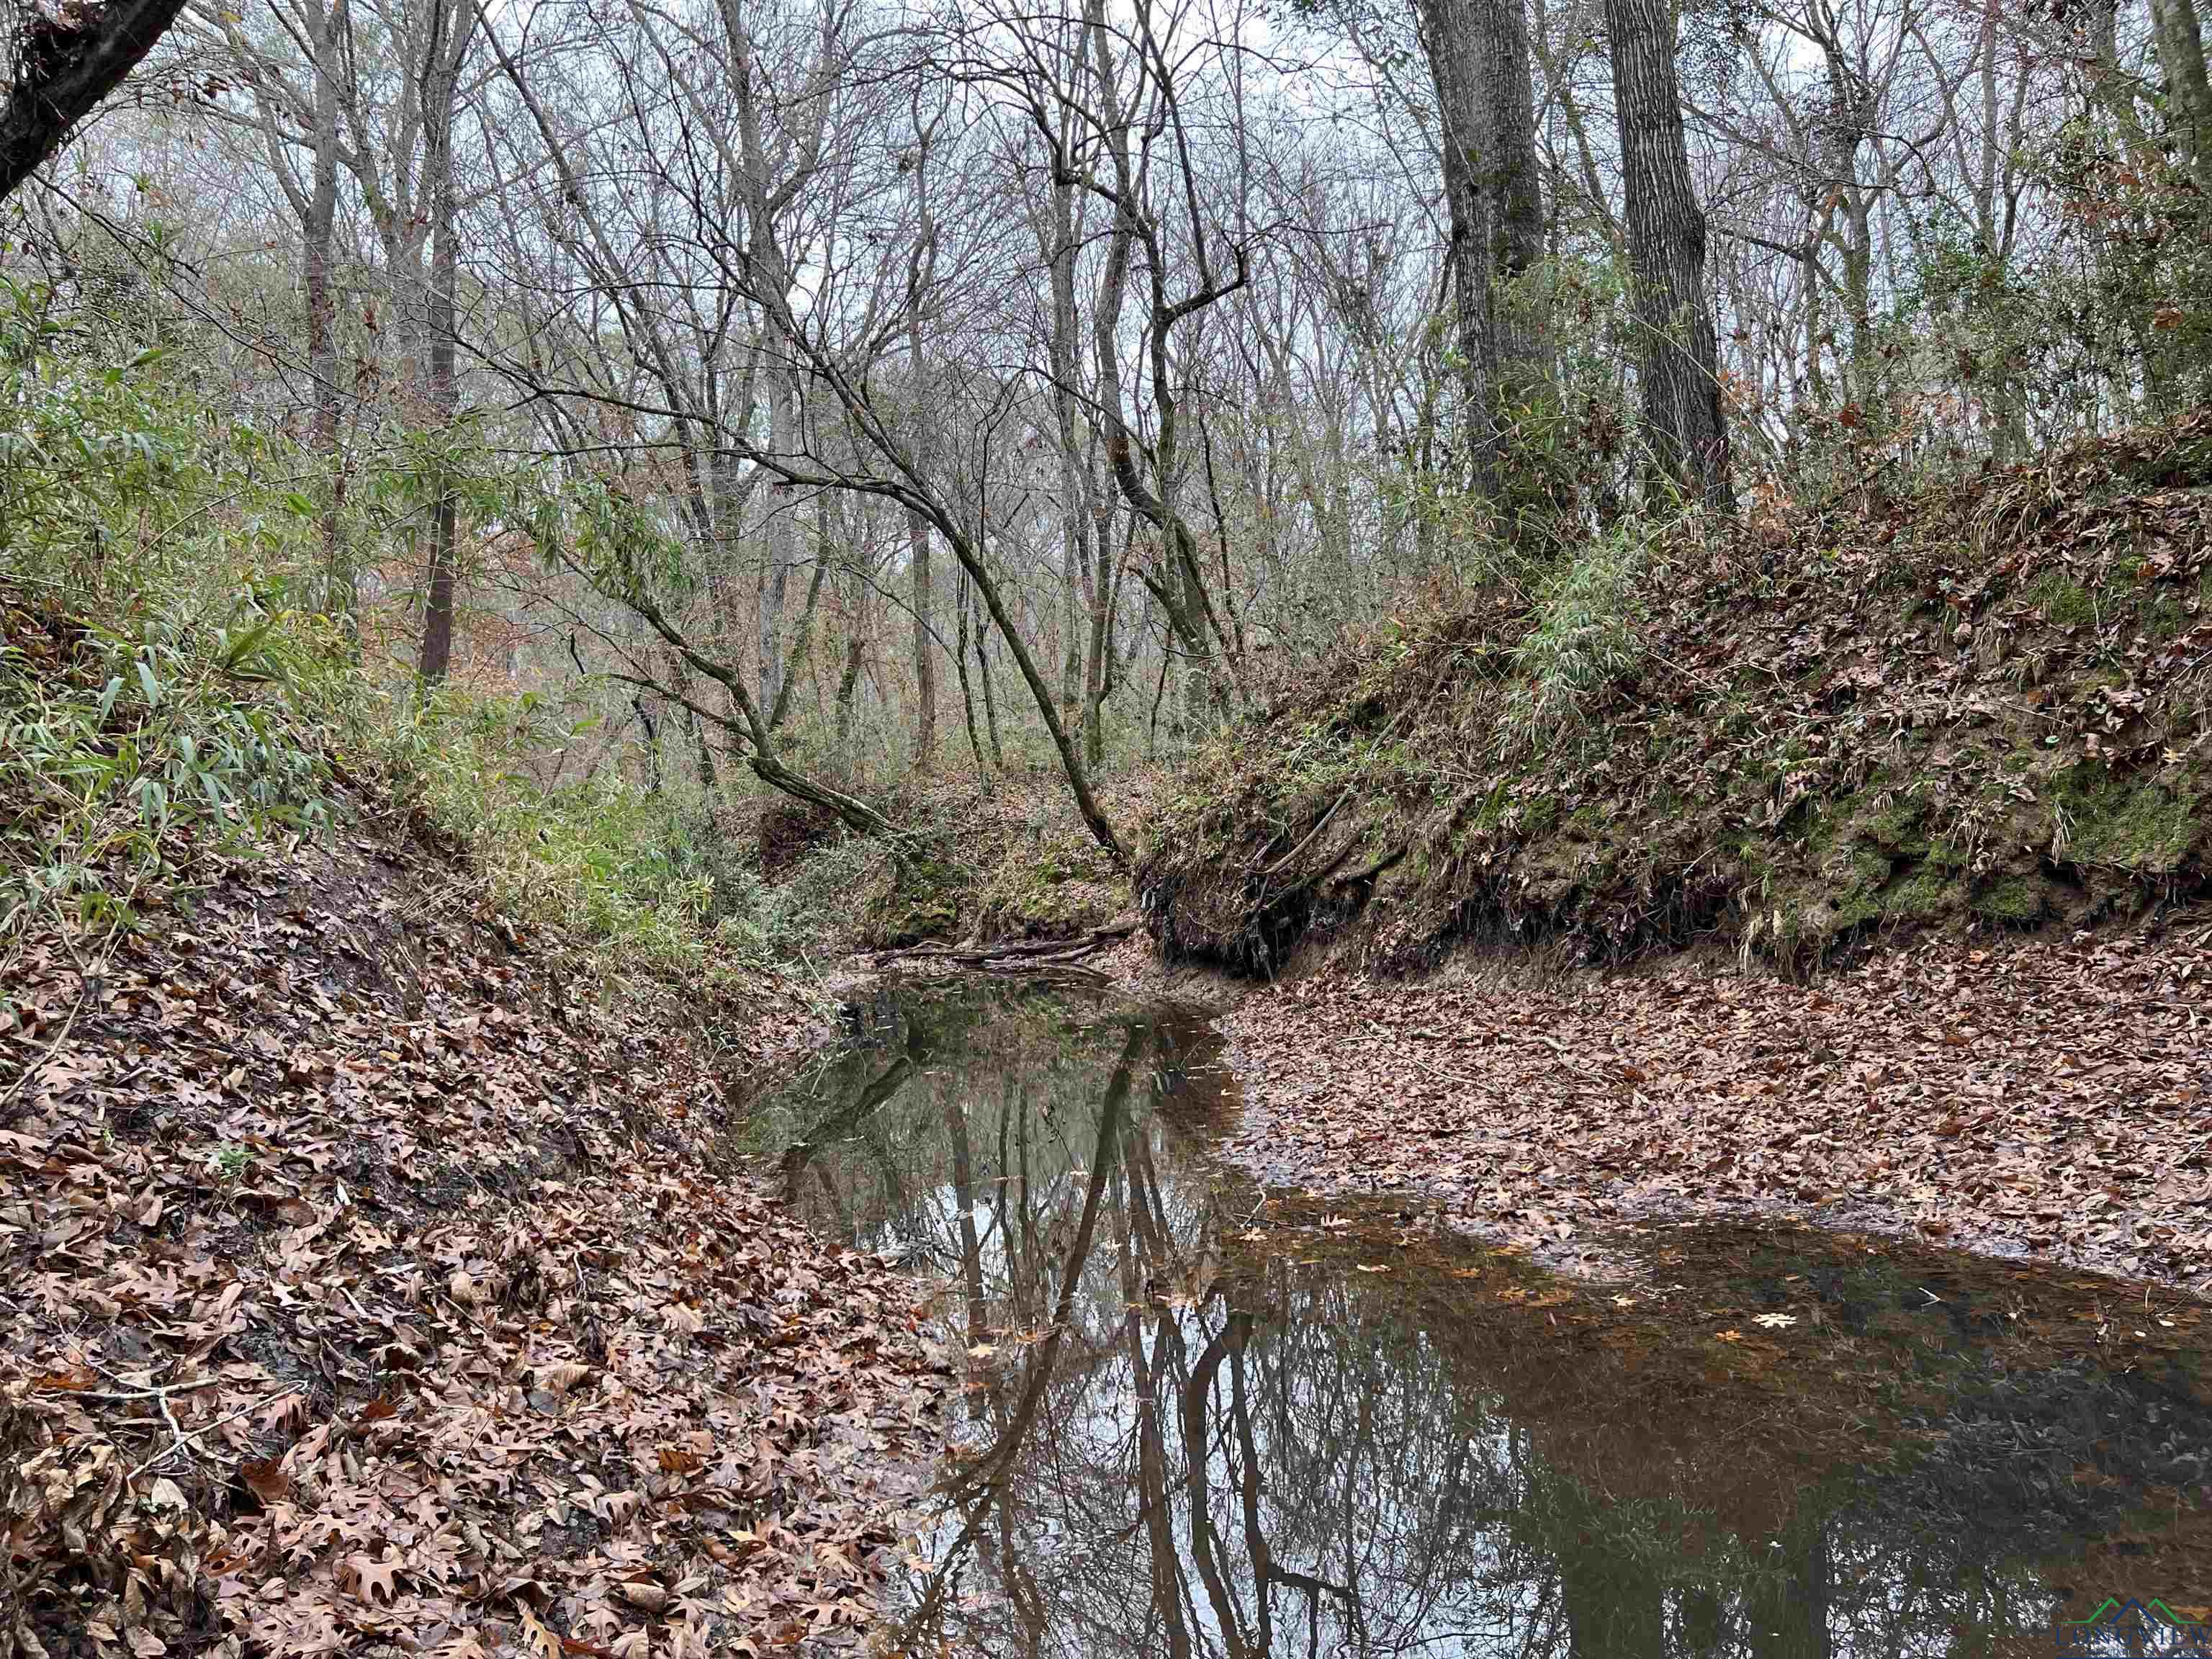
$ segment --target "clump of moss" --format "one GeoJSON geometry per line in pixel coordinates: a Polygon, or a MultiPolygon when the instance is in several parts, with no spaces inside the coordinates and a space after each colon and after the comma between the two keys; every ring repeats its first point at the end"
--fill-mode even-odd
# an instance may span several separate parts
{"type": "Polygon", "coordinates": [[[2046,908],[2043,884],[2033,878],[2016,875],[2005,877],[1982,888],[1971,900],[1972,911],[1985,919],[2007,927],[2032,927],[2043,920],[2046,908]]]}
{"type": "Polygon", "coordinates": [[[1903,854],[1917,855],[1926,853],[1929,842],[1923,830],[1927,817],[1926,805],[1912,794],[1899,793],[1871,814],[1867,822],[1869,834],[1877,844],[1903,854]]]}
{"type": "Polygon", "coordinates": [[[2056,841],[2069,862],[2149,876],[2170,875],[2180,868],[2203,834],[2196,797],[2176,795],[2157,783],[2118,780],[2097,767],[2085,763],[2069,769],[2057,780],[2054,802],[2059,815],[2056,841]]]}
{"type": "Polygon", "coordinates": [[[1954,911],[1963,896],[1959,884],[1949,878],[1939,869],[1924,866],[1905,872],[1881,894],[1881,912],[1886,921],[1902,922],[1934,921],[1954,911]]]}
{"type": "Polygon", "coordinates": [[[865,942],[878,948],[897,948],[952,933],[960,918],[960,884],[955,873],[933,860],[910,857],[896,863],[888,890],[871,908],[863,927],[865,942]]]}
{"type": "Polygon", "coordinates": [[[2093,623],[2097,618],[2096,603],[2089,590],[2062,574],[2054,571],[2042,577],[2029,589],[2027,597],[2040,611],[2047,624],[2069,629],[2093,623]]]}

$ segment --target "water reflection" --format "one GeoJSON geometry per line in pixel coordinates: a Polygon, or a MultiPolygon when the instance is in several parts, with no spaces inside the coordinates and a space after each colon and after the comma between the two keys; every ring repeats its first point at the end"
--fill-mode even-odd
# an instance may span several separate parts
{"type": "Polygon", "coordinates": [[[1393,1224],[1271,1205],[1202,1156],[1222,1112],[1203,1027],[1172,1014],[974,989],[876,1010],[874,1042],[775,1103],[767,1117],[796,1196],[817,1224],[947,1279],[946,1333],[969,1355],[965,1419],[916,1582],[906,1651],[1071,1656],[1757,1655],[2050,1652],[2052,1618],[2084,1613],[2110,1593],[2212,1602],[2211,1438],[2194,1308],[2114,1364],[2097,1335],[2094,1282],[1746,1227],[1659,1235],[1648,1244],[1656,1290],[1631,1302],[1559,1286],[1521,1263],[1393,1224]],[[1760,1326],[1750,1310],[1771,1304],[1805,1329],[1760,1326]],[[1743,1327],[1724,1347],[1712,1325],[1733,1310],[1743,1327]]]}

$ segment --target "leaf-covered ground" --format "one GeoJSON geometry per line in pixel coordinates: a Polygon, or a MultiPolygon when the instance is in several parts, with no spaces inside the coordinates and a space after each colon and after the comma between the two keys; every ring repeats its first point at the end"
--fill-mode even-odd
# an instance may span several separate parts
{"type": "Polygon", "coordinates": [[[2160,937],[2021,942],[1970,951],[1942,940],[1884,952],[1809,987],[1674,961],[1652,975],[1540,977],[1527,969],[1394,983],[1332,971],[1251,996],[1225,1019],[1246,1109],[1231,1153],[1270,1182],[1324,1191],[1392,1191],[1473,1232],[1531,1246],[1547,1261],[1596,1260],[1605,1223],[1629,1217],[1786,1213],[1997,1254],[2041,1257],[2207,1290],[2212,1278],[2212,931],[2201,921],[2160,937]]]}
{"type": "Polygon", "coordinates": [[[913,1290],[878,1260],[828,1248],[720,1152],[724,1087],[776,1062],[805,1024],[763,981],[757,1006],[725,1011],[743,1036],[706,1062],[696,1018],[586,1003],[434,854],[363,843],[232,869],[204,904],[94,963],[54,939],[36,945],[0,1019],[0,1654],[346,1653],[742,1654],[857,1644],[896,1540],[896,1515],[933,1448],[944,1376],[916,1333],[913,1290]]]}

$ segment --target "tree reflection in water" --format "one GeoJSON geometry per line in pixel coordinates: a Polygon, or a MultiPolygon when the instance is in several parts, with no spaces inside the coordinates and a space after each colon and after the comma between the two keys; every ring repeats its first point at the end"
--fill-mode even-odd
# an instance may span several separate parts
{"type": "MultiPolygon", "coordinates": [[[[2188,1447],[2212,1447],[2212,1420],[2191,1366],[2124,1375],[2024,1358],[2019,1331],[1984,1342],[1956,1322],[1929,1327],[1877,1260],[1792,1235],[1768,1266],[1819,1289],[1832,1313],[1803,1364],[1771,1378],[1715,1380],[1694,1343],[1528,1307],[1513,1279],[1535,1277],[1469,1248],[1390,1254],[1259,1233],[1260,1194],[1204,1157],[1221,1124],[1210,1039],[1197,1021],[1064,994],[942,993],[890,1011],[883,1037],[783,1097],[765,1121],[795,1143],[785,1157],[793,1193],[818,1224],[943,1274],[948,1338],[971,1351],[967,1419],[922,1540],[907,1651],[933,1654],[1759,1656],[1990,1652],[2048,1639],[2076,1578],[2094,1579],[2096,1540],[2161,1486],[2191,1483],[2188,1447]],[[2072,1478],[2086,1457],[2101,1472],[2083,1486],[2072,1478]]],[[[2170,1562],[2203,1538],[2203,1453],[2161,1571],[2142,1586],[2082,1583],[2183,1597],[2170,1562]]]]}

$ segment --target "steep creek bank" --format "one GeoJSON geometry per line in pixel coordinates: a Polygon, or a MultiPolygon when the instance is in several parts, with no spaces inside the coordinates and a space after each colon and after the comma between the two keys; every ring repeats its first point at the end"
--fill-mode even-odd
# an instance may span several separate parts
{"type": "Polygon", "coordinates": [[[522,940],[467,870],[414,842],[366,837],[229,866],[189,912],[178,903],[100,957],[57,935],[28,939],[0,1000],[0,1656],[651,1654],[852,1650],[874,1622],[900,1511],[937,1443],[947,1378],[915,1328],[915,1285],[882,1261],[813,1234],[728,1152],[732,1082],[787,1068],[808,1034],[792,989],[763,976],[720,1005],[699,987],[687,1006],[579,995],[550,941],[522,940]]]}

